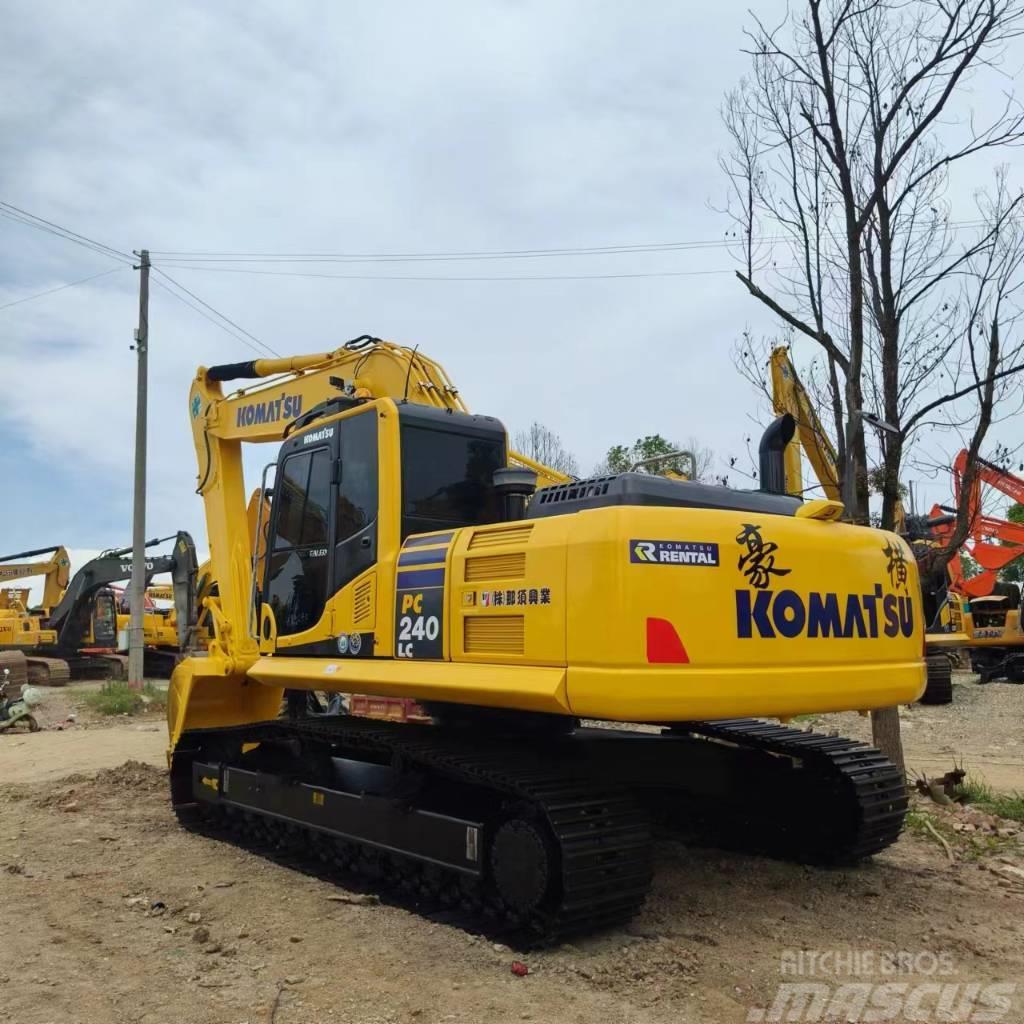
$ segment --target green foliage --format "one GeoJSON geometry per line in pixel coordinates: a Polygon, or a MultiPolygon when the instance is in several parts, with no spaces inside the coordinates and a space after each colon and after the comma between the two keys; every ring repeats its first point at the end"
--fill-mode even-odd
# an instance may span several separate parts
{"type": "MultiPolygon", "coordinates": [[[[1024,554],[1011,562],[1002,569],[999,574],[999,579],[1005,582],[1024,584],[1024,554]]],[[[1018,524],[1024,524],[1024,505],[1015,502],[1009,508],[1006,515],[1008,521],[1018,524]]]]}
{"type": "MultiPolygon", "coordinates": [[[[682,446],[666,439],[659,434],[654,434],[639,439],[631,446],[616,445],[609,449],[606,460],[609,471],[613,473],[628,472],[635,464],[678,452],[682,446]]],[[[663,460],[646,467],[652,473],[663,475],[670,471],[681,474],[687,474],[691,472],[688,458],[678,457],[663,460]]]]}
{"type": "MultiPolygon", "coordinates": [[[[868,481],[869,493],[880,495],[884,492],[885,474],[885,468],[882,464],[869,469],[868,474],[868,481]]],[[[909,494],[909,488],[900,481],[897,488],[898,495],[901,501],[907,499],[909,494]]]]}
{"type": "Polygon", "coordinates": [[[982,571],[980,566],[976,560],[961,549],[960,556],[961,566],[964,580],[968,580],[976,576],[982,571]]]}
{"type": "Polygon", "coordinates": [[[165,705],[166,691],[157,687],[151,682],[146,682],[141,691],[131,689],[126,682],[112,680],[103,684],[100,690],[87,693],[83,698],[85,704],[99,714],[108,716],[131,715],[144,711],[162,710],[165,705]]]}
{"type": "Polygon", "coordinates": [[[980,810],[999,817],[1024,823],[1024,792],[1002,793],[994,790],[986,783],[972,776],[968,777],[958,789],[958,795],[962,795],[965,801],[980,810]]]}

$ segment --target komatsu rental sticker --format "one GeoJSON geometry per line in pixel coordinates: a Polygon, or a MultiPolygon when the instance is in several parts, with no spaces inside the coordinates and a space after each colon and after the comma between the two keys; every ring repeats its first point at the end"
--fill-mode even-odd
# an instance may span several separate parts
{"type": "Polygon", "coordinates": [[[719,566],[719,548],[717,543],[707,542],[648,540],[634,540],[629,540],[630,561],[634,563],[649,564],[664,564],[686,566],[719,566]]]}

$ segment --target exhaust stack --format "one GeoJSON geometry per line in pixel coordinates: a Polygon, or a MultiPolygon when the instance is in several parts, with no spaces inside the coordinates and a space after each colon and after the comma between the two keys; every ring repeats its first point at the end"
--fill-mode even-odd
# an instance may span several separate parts
{"type": "Polygon", "coordinates": [[[494,484],[500,503],[502,521],[513,521],[525,518],[527,506],[536,489],[537,481],[537,474],[531,470],[518,467],[508,467],[496,471],[493,476],[494,484]]]}
{"type": "Polygon", "coordinates": [[[782,495],[786,494],[784,453],[787,446],[795,434],[796,422],[793,416],[787,413],[773,420],[764,433],[759,444],[759,457],[760,491],[782,495]]]}

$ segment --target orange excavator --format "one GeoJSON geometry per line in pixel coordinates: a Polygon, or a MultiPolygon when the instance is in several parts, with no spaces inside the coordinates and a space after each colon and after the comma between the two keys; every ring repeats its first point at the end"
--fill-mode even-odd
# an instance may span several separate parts
{"type": "MultiPolygon", "coordinates": [[[[971,486],[965,491],[968,451],[962,450],[953,462],[954,491],[958,507],[966,500],[970,526],[966,542],[949,562],[947,588],[950,599],[948,604],[952,627],[968,636],[972,667],[983,683],[1004,678],[1014,682],[1024,682],[1024,638],[1021,590],[1017,584],[999,581],[999,573],[1014,560],[1024,556],[1024,525],[985,513],[983,506],[984,488],[990,488],[1014,502],[1024,504],[1024,480],[986,460],[977,459],[978,471],[971,486]],[[981,569],[977,574],[966,578],[961,552],[970,556],[981,569]]],[[[954,528],[955,509],[937,505],[931,511],[932,537],[940,543],[947,542],[954,528]]]]}

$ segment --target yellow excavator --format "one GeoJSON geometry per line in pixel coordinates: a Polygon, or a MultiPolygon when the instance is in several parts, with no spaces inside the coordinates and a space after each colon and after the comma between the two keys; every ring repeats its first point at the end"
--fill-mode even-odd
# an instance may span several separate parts
{"type": "Polygon", "coordinates": [[[199,368],[188,399],[217,594],[204,600],[215,633],[207,654],[180,661],[170,683],[168,710],[171,800],[182,823],[235,842],[279,846],[391,887],[418,906],[487,921],[541,941],[621,922],[638,910],[651,884],[651,817],[680,832],[811,862],[853,862],[887,847],[899,834],[908,801],[902,773],[867,745],[756,720],[819,712],[884,707],[918,698],[925,682],[918,574],[908,545],[896,534],[841,523],[842,506],[833,500],[802,501],[784,493],[784,451],[796,426],[788,415],[772,423],[761,442],[761,490],[745,491],[636,473],[569,481],[512,452],[500,421],[470,412],[442,368],[417,350],[363,336],[332,352],[199,368]],[[432,723],[383,722],[311,707],[309,692],[356,693],[416,699],[431,713],[432,723]],[[256,565],[247,521],[242,444],[278,442],[280,451],[262,481],[269,511],[264,554],[256,565]]]}
{"type": "Polygon", "coordinates": [[[34,549],[0,557],[0,641],[0,652],[7,652],[15,659],[21,673],[28,678],[30,666],[32,681],[39,681],[40,673],[58,685],[71,678],[67,666],[59,659],[32,659],[31,667],[25,656],[44,646],[56,643],[57,632],[48,627],[47,619],[50,613],[59,603],[70,578],[70,558],[63,544],[34,549]],[[9,587],[10,583],[40,576],[44,579],[39,607],[32,607],[29,599],[30,589],[25,587],[9,587]],[[40,555],[48,557],[37,561],[19,562],[18,559],[38,559],[40,555]]]}
{"type": "Polygon", "coordinates": [[[59,602],[70,576],[70,560],[66,548],[60,544],[51,547],[35,549],[0,557],[0,622],[0,648],[13,647],[32,647],[51,639],[51,634],[43,628],[43,620],[59,602]],[[43,585],[40,607],[29,611],[29,588],[13,588],[8,585],[15,581],[43,576],[43,585]],[[44,555],[49,557],[42,560],[18,563],[17,559],[37,558],[44,555]]]}

